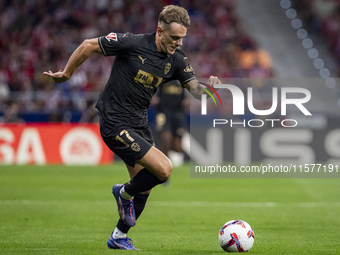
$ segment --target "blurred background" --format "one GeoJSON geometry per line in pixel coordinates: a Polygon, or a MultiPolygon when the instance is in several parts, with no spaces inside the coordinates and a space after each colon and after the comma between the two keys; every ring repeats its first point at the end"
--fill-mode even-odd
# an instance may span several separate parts
{"type": "MultiPolygon", "coordinates": [[[[197,77],[207,78],[212,74],[222,78],[235,77],[312,77],[335,78],[339,76],[340,56],[340,11],[339,0],[309,0],[275,1],[263,0],[253,1],[239,0],[191,1],[187,0],[179,1],[164,0],[160,1],[143,0],[139,1],[107,0],[92,1],[80,0],[2,0],[0,4],[0,55],[0,115],[3,122],[61,122],[97,121],[91,117],[93,104],[104,87],[109,75],[113,58],[106,58],[99,55],[93,55],[90,60],[84,63],[70,80],[61,84],[55,84],[49,79],[43,76],[41,72],[48,70],[56,71],[63,68],[70,55],[84,39],[97,37],[113,32],[152,33],[156,30],[158,14],[165,4],[179,4],[187,9],[191,17],[191,26],[185,39],[183,49],[195,71],[197,77]]],[[[330,86],[336,86],[336,89],[329,89],[330,93],[340,96],[338,86],[328,80],[330,86]]]]}
{"type": "MultiPolygon", "coordinates": [[[[319,98],[318,113],[324,116],[338,116],[340,101],[340,84],[336,83],[340,73],[340,2],[336,0],[261,0],[254,1],[237,0],[166,0],[160,1],[142,0],[138,1],[126,0],[25,0],[1,0],[0,8],[0,123],[98,123],[98,118],[94,105],[109,76],[114,58],[94,54],[77,71],[69,81],[57,85],[42,73],[49,70],[54,72],[63,69],[70,55],[84,39],[102,36],[112,32],[153,33],[157,26],[157,18],[164,5],[177,4],[187,9],[191,18],[191,26],[184,41],[183,49],[198,78],[206,79],[212,74],[224,79],[237,78],[320,78],[320,84],[309,88],[312,94],[319,98]]],[[[152,105],[149,112],[149,119],[155,129],[156,107],[152,105]]],[[[253,87],[260,92],[266,90],[266,83],[258,83],[253,87]]],[[[259,103],[265,103],[266,97],[258,97],[259,103]]],[[[187,117],[190,111],[186,108],[187,117]]]]}

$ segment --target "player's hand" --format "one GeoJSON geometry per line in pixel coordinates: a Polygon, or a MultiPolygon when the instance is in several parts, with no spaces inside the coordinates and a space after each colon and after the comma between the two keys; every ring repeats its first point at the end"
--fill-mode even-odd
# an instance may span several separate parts
{"type": "Polygon", "coordinates": [[[69,76],[66,76],[62,70],[58,70],[60,71],[54,73],[50,71],[46,72],[47,71],[43,72],[43,76],[44,75],[51,77],[54,81],[54,82],[59,83],[63,82],[69,79],[69,76]]]}
{"type": "Polygon", "coordinates": [[[208,80],[207,84],[215,88],[215,85],[218,84],[222,84],[220,80],[219,80],[217,76],[210,76],[210,78],[208,80]]]}

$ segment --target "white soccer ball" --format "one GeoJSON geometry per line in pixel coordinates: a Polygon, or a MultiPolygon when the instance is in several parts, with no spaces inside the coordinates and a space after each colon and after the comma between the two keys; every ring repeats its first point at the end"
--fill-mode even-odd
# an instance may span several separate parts
{"type": "Polygon", "coordinates": [[[246,222],[241,220],[231,220],[224,224],[219,233],[219,241],[220,245],[224,251],[231,252],[246,252],[248,251],[253,247],[255,235],[253,230],[250,225],[246,222]]]}

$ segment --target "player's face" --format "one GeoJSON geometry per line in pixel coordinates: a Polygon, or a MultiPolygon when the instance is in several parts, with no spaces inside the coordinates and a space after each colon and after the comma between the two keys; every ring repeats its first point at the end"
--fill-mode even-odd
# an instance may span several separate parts
{"type": "Polygon", "coordinates": [[[182,41],[184,37],[185,37],[187,32],[187,28],[184,25],[176,23],[177,22],[172,22],[172,23],[164,28],[160,27],[158,27],[158,31],[160,40],[159,44],[161,52],[163,52],[169,54],[174,54],[177,47],[182,46],[182,41]]]}

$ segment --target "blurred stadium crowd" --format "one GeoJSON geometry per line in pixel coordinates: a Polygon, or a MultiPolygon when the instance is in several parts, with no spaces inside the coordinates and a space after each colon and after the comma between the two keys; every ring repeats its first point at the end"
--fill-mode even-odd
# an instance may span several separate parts
{"type": "MultiPolygon", "coordinates": [[[[110,73],[113,58],[106,58],[99,55],[94,55],[80,67],[69,81],[55,85],[52,80],[42,75],[43,71],[63,69],[70,55],[84,39],[98,37],[112,32],[151,33],[155,31],[157,26],[157,18],[164,5],[177,4],[186,8],[191,16],[191,26],[184,41],[183,49],[195,71],[197,77],[206,78],[213,74],[222,78],[245,77],[272,77],[272,66],[270,57],[266,51],[258,48],[256,42],[248,35],[236,13],[237,0],[203,0],[199,1],[187,0],[164,0],[160,1],[144,0],[137,1],[129,0],[29,0],[25,1],[15,0],[0,0],[0,114],[1,122],[36,121],[73,121],[96,121],[93,105],[99,93],[104,87],[110,73]]],[[[339,1],[304,0],[295,2],[302,7],[300,11],[308,21],[308,25],[329,39],[330,45],[340,60],[340,12],[339,1]],[[328,11],[307,11],[304,5],[313,10],[317,2],[328,2],[329,7],[328,11]]]]}
{"type": "Polygon", "coordinates": [[[333,54],[336,60],[339,67],[338,72],[340,76],[340,0],[296,0],[291,2],[293,2],[299,14],[302,18],[307,30],[314,35],[318,35],[325,39],[330,50],[333,54]]]}

